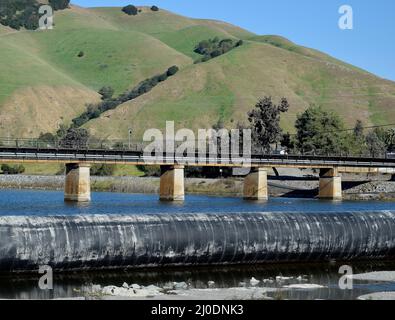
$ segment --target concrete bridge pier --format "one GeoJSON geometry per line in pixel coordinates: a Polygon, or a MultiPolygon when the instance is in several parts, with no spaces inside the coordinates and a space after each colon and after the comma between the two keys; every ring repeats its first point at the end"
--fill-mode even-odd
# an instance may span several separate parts
{"type": "Polygon", "coordinates": [[[264,201],[268,200],[268,189],[267,172],[267,168],[252,168],[250,173],[245,177],[244,184],[244,200],[259,200],[264,201]]]}
{"type": "Polygon", "coordinates": [[[184,166],[174,165],[176,166],[161,166],[160,189],[160,201],[185,201],[184,180],[184,166]]]}
{"type": "Polygon", "coordinates": [[[342,180],[337,168],[330,169],[320,169],[319,194],[319,199],[338,200],[342,200],[342,180]]]}
{"type": "Polygon", "coordinates": [[[91,200],[90,177],[90,165],[77,163],[66,164],[66,171],[65,184],[64,197],[65,201],[76,202],[88,202],[91,200]]]}

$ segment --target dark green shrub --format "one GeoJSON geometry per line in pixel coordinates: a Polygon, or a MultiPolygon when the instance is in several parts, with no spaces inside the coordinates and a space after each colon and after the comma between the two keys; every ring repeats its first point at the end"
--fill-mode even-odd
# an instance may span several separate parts
{"type": "MultiPolygon", "coordinates": [[[[39,16],[38,12],[41,5],[43,1],[33,0],[0,0],[0,23],[3,25],[8,26],[14,29],[19,30],[23,27],[29,30],[36,30],[38,27],[39,16]]],[[[67,8],[69,4],[70,0],[49,0],[49,5],[51,5],[54,10],[61,10],[67,8]]]]}
{"type": "Polygon", "coordinates": [[[12,175],[21,174],[25,172],[25,167],[22,165],[17,165],[11,166],[7,164],[3,164],[1,167],[3,174],[8,174],[12,175]]]}
{"type": "Polygon", "coordinates": [[[49,0],[48,2],[51,7],[55,10],[61,10],[65,9],[69,7],[70,0],[49,0]]]}
{"type": "Polygon", "coordinates": [[[138,9],[133,5],[128,5],[124,7],[123,6],[122,11],[125,13],[129,15],[137,15],[138,13],[138,9]]]}
{"type": "Polygon", "coordinates": [[[167,81],[168,75],[167,77],[167,73],[160,75],[158,80],[161,82],[165,81],[166,79],[167,81]]]}
{"type": "Polygon", "coordinates": [[[151,10],[155,12],[159,11],[159,8],[157,6],[153,5],[151,8],[151,10]]]}
{"type": "Polygon", "coordinates": [[[46,144],[53,144],[55,142],[56,138],[52,133],[41,133],[38,139],[39,141],[40,142],[46,144]]]}
{"type": "Polygon", "coordinates": [[[38,22],[39,18],[38,13],[39,3],[35,0],[0,0],[0,23],[4,25],[8,26],[19,31],[21,27],[23,27],[30,30],[34,30],[38,28],[38,22]]]}
{"type": "Polygon", "coordinates": [[[176,66],[173,66],[169,68],[167,72],[167,76],[170,76],[168,77],[175,75],[179,70],[180,69],[176,66]]]}
{"type": "Polygon", "coordinates": [[[205,62],[211,59],[222,55],[239,46],[243,45],[243,40],[236,41],[232,39],[226,39],[220,40],[217,36],[216,38],[200,41],[193,51],[203,56],[203,58],[197,59],[195,63],[205,62]]]}
{"type": "Polygon", "coordinates": [[[223,53],[221,50],[217,49],[213,51],[212,51],[210,55],[213,59],[214,58],[222,55],[223,53]]]}
{"type": "Polygon", "coordinates": [[[160,177],[161,175],[161,170],[160,166],[148,166],[138,165],[137,168],[139,171],[143,172],[146,177],[160,177]]]}
{"type": "Polygon", "coordinates": [[[115,165],[101,164],[96,164],[91,167],[91,175],[94,176],[111,176],[114,174],[116,167],[115,165]]]}
{"type": "Polygon", "coordinates": [[[61,138],[60,142],[60,146],[64,148],[68,148],[73,149],[79,148],[82,149],[87,148],[88,138],[89,140],[89,134],[87,130],[86,129],[76,128],[69,128],[65,136],[61,138]]]}
{"type": "Polygon", "coordinates": [[[83,51],[80,51],[77,56],[80,58],[84,57],[84,55],[85,55],[83,51]]]}
{"type": "Polygon", "coordinates": [[[106,100],[111,99],[114,93],[114,89],[110,86],[105,86],[100,89],[98,93],[101,95],[102,95],[102,100],[106,100]]]}

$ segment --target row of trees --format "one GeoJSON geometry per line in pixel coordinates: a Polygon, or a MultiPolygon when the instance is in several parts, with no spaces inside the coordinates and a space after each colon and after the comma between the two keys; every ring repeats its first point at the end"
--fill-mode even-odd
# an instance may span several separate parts
{"type": "Polygon", "coordinates": [[[266,152],[270,152],[274,145],[280,145],[290,153],[299,154],[322,155],[340,155],[382,157],[386,156],[387,153],[395,150],[395,129],[386,129],[378,127],[365,133],[364,125],[359,119],[356,123],[354,129],[347,129],[344,123],[338,115],[332,111],[323,110],[320,106],[311,106],[304,112],[297,116],[295,124],[296,134],[283,133],[280,124],[281,113],[286,113],[289,109],[289,104],[287,99],[283,98],[278,105],[273,102],[271,97],[266,97],[259,100],[254,109],[247,114],[253,134],[253,143],[256,151],[266,152]]]}
{"type": "MultiPolygon", "coordinates": [[[[20,28],[24,28],[30,30],[36,30],[39,26],[39,8],[42,4],[35,0],[0,0],[0,23],[3,25],[8,26],[14,29],[19,30],[20,28]]],[[[51,7],[55,10],[63,10],[69,6],[70,0],[49,0],[48,2],[51,7]]]]}
{"type": "Polygon", "coordinates": [[[225,39],[221,40],[217,37],[214,38],[207,40],[202,41],[195,47],[194,52],[204,56],[200,59],[196,60],[195,63],[205,62],[211,59],[222,55],[237,47],[244,45],[242,40],[225,39]]]}
{"type": "MultiPolygon", "coordinates": [[[[395,128],[389,129],[377,127],[365,133],[364,124],[358,119],[353,129],[347,129],[339,116],[332,111],[325,110],[318,106],[311,106],[297,117],[295,124],[296,134],[283,133],[280,123],[282,115],[289,111],[290,106],[286,98],[281,99],[278,104],[274,103],[271,97],[265,97],[258,101],[254,108],[248,114],[249,128],[238,124],[238,129],[252,128],[253,147],[255,152],[271,153],[274,146],[280,145],[292,154],[325,155],[360,156],[385,157],[386,153],[395,151],[395,128]]],[[[50,133],[40,135],[39,141],[52,144],[67,148],[86,148],[89,142],[95,142],[94,137],[90,137],[88,131],[82,128],[61,126],[54,136],[50,133]]],[[[192,168],[187,171],[188,176],[197,177],[213,178],[231,175],[231,170],[224,168],[192,168]]],[[[92,175],[110,175],[114,174],[115,166],[99,165],[92,168],[92,175]]],[[[160,172],[159,167],[148,167],[142,166],[138,168],[148,176],[158,176],[160,172]]],[[[111,97],[114,91],[109,88],[104,88],[100,91],[104,99],[111,97]]],[[[223,122],[219,121],[212,129],[219,130],[223,128],[223,122]]],[[[12,168],[5,168],[7,172],[12,173],[12,168]]]]}
{"type": "Polygon", "coordinates": [[[171,66],[167,71],[162,74],[154,76],[143,81],[133,89],[122,94],[115,98],[113,98],[114,91],[112,87],[104,87],[99,90],[99,92],[102,96],[102,101],[98,104],[89,104],[86,111],[79,116],[72,120],[72,127],[80,127],[89,121],[97,118],[103,113],[109,110],[111,110],[128,101],[130,101],[150,91],[157,85],[161,82],[166,80],[170,77],[176,74],[180,69],[176,66],[171,66]]]}
{"type": "Polygon", "coordinates": [[[395,129],[386,129],[379,127],[365,131],[363,121],[357,120],[353,129],[346,128],[344,123],[338,115],[333,112],[324,110],[320,107],[313,106],[297,117],[295,126],[297,131],[297,135],[290,140],[291,144],[288,147],[293,151],[298,151],[302,153],[330,155],[332,154],[339,155],[344,155],[374,157],[385,157],[388,152],[393,152],[395,145],[395,129]]]}

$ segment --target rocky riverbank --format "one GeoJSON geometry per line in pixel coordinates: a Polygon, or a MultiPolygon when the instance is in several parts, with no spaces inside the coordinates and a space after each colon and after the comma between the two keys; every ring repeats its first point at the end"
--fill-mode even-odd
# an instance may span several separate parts
{"type": "MultiPolygon", "coordinates": [[[[345,175],[343,178],[343,195],[346,200],[395,200],[395,181],[391,181],[391,176],[349,176],[345,175]]],[[[92,191],[101,192],[134,193],[139,193],[154,194],[159,192],[159,188],[160,182],[159,178],[143,177],[91,177],[91,181],[92,191]]],[[[318,177],[311,175],[295,177],[287,176],[279,177],[269,176],[269,194],[273,197],[302,197],[311,198],[317,196],[319,184],[318,177]]],[[[185,179],[185,185],[186,193],[191,194],[229,196],[242,196],[243,190],[243,179],[232,178],[230,179],[185,179]]],[[[63,190],[64,186],[64,176],[4,175],[0,175],[0,189],[22,189],[45,190],[63,190]]]]}

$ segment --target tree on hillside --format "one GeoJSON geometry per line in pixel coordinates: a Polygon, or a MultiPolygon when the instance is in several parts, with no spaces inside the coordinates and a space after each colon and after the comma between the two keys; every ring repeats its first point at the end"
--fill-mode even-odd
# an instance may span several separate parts
{"type": "Polygon", "coordinates": [[[374,131],[369,132],[366,137],[366,142],[369,154],[372,157],[380,157],[385,156],[386,151],[386,147],[385,143],[381,140],[376,130],[372,130],[374,131]]]}
{"type": "Polygon", "coordinates": [[[344,152],[348,152],[347,146],[345,143],[345,138],[344,125],[337,114],[323,110],[321,107],[311,106],[304,112],[298,116],[295,125],[297,130],[296,141],[296,145],[300,152],[305,153],[328,155],[333,154],[338,155],[344,152]]]}
{"type": "Polygon", "coordinates": [[[64,137],[61,138],[60,143],[60,147],[74,149],[82,148],[86,148],[88,143],[89,135],[88,131],[86,129],[78,128],[71,128],[67,130],[67,132],[64,137]]]}
{"type": "Polygon", "coordinates": [[[271,97],[265,97],[259,100],[254,109],[248,113],[248,119],[251,124],[252,133],[254,146],[266,152],[270,152],[270,145],[279,142],[282,132],[280,125],[280,121],[281,113],[286,113],[289,109],[289,105],[287,99],[283,98],[279,105],[274,104],[271,97]]]}
{"type": "Polygon", "coordinates": [[[287,133],[283,134],[280,141],[282,147],[284,147],[288,152],[292,151],[295,147],[295,143],[294,139],[288,131],[287,133]]]}
{"type": "Polygon", "coordinates": [[[220,40],[217,36],[216,38],[201,41],[194,47],[194,52],[204,56],[198,60],[194,63],[205,62],[211,59],[222,55],[237,47],[241,46],[244,42],[240,40],[238,41],[231,39],[226,39],[220,40]]]}
{"type": "Polygon", "coordinates": [[[55,10],[62,10],[68,8],[70,3],[70,0],[49,0],[48,2],[51,7],[55,10]]]}
{"type": "Polygon", "coordinates": [[[364,128],[363,123],[361,120],[357,120],[355,124],[354,128],[351,134],[344,133],[345,140],[343,145],[347,146],[347,148],[349,152],[348,153],[355,156],[362,156],[366,154],[367,152],[366,142],[366,138],[364,134],[364,128]]]}
{"type": "Polygon", "coordinates": [[[174,66],[170,67],[167,71],[167,76],[170,76],[168,77],[175,75],[179,70],[180,69],[176,66],[174,66]]]}
{"type": "Polygon", "coordinates": [[[38,139],[39,142],[47,146],[50,145],[54,145],[57,139],[52,133],[40,133],[40,135],[38,139]]]}
{"type": "Polygon", "coordinates": [[[98,93],[102,96],[102,100],[107,100],[113,97],[114,93],[114,89],[110,86],[105,86],[100,89],[98,93]]]}
{"type": "Polygon", "coordinates": [[[159,7],[155,5],[154,4],[151,8],[151,10],[155,12],[159,11],[159,7]]]}
{"type": "MultiPolygon", "coordinates": [[[[0,0],[0,24],[8,26],[14,29],[18,30],[23,27],[28,30],[36,30],[39,26],[39,15],[38,11],[43,1],[33,0],[0,0]]],[[[63,10],[69,6],[70,0],[49,0],[48,3],[54,10],[63,10]]]]}
{"type": "Polygon", "coordinates": [[[67,133],[68,127],[64,124],[60,124],[59,128],[56,133],[56,138],[59,139],[63,138],[67,133]]]}
{"type": "Polygon", "coordinates": [[[395,128],[389,129],[389,130],[382,128],[375,128],[374,131],[378,138],[383,144],[385,149],[387,152],[391,152],[395,150],[395,128]]]}
{"type": "Polygon", "coordinates": [[[361,120],[357,120],[353,131],[354,133],[354,135],[357,139],[365,137],[364,136],[364,129],[363,124],[361,120]]]}
{"type": "Polygon", "coordinates": [[[22,27],[30,30],[34,30],[38,28],[38,22],[39,18],[38,13],[39,3],[35,0],[0,0],[0,23],[4,25],[12,28],[18,30],[22,27]]]}
{"type": "Polygon", "coordinates": [[[387,148],[388,152],[394,152],[395,150],[395,128],[393,128],[387,131],[387,148]]]}
{"type": "Polygon", "coordinates": [[[125,13],[129,15],[137,15],[138,13],[138,8],[133,5],[128,5],[124,7],[123,6],[122,11],[125,13]]]}

